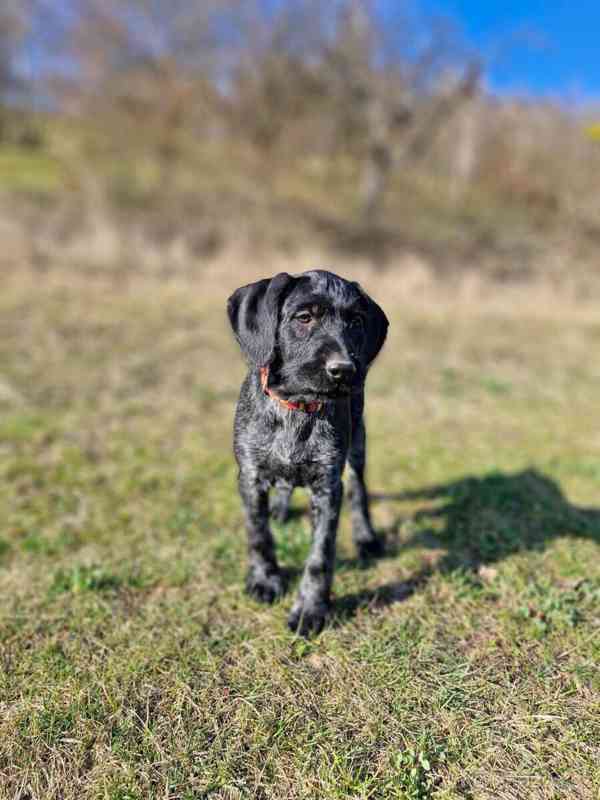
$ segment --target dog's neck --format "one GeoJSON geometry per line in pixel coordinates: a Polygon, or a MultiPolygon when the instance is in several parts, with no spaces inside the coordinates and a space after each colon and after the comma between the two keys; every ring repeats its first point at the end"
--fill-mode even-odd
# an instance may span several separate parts
{"type": "Polygon", "coordinates": [[[288,410],[300,411],[309,414],[319,413],[325,404],[321,401],[297,402],[293,402],[285,399],[276,394],[273,390],[268,387],[269,371],[269,366],[260,367],[260,382],[264,394],[288,410]]]}

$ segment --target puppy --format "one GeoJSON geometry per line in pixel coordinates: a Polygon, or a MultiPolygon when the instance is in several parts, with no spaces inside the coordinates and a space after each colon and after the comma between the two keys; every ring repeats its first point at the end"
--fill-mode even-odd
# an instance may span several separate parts
{"type": "Polygon", "coordinates": [[[336,536],[342,495],[342,472],[348,459],[353,540],[362,559],[381,554],[384,545],[371,526],[365,478],[364,384],[369,368],[384,344],[389,323],[382,309],[356,283],[319,269],[294,276],[284,273],[238,288],[228,300],[228,316],[238,342],[249,364],[249,371],[242,385],[234,422],[234,452],[239,468],[239,489],[244,507],[248,540],[249,566],[246,585],[248,593],[260,601],[271,603],[283,593],[284,587],[269,526],[269,489],[275,486],[279,492],[271,510],[281,519],[285,519],[291,493],[295,486],[309,487],[311,494],[312,545],[304,569],[297,598],[288,619],[289,628],[305,637],[322,631],[329,609],[335,557],[336,536]]]}

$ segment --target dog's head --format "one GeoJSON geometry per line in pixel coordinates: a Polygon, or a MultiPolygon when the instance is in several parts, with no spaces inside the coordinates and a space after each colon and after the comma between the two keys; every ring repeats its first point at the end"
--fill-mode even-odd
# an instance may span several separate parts
{"type": "Polygon", "coordinates": [[[228,300],[228,311],[230,322],[242,350],[251,365],[258,367],[269,366],[269,385],[287,400],[323,400],[349,394],[360,389],[369,367],[383,346],[389,323],[383,311],[361,288],[358,283],[347,281],[327,271],[313,270],[297,276],[281,273],[270,279],[264,279],[240,288],[228,300]]]}

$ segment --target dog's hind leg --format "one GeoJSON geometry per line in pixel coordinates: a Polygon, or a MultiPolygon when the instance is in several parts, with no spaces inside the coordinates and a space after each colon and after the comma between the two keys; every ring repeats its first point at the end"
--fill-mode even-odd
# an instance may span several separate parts
{"type": "Polygon", "coordinates": [[[288,484],[277,484],[274,492],[271,496],[270,505],[270,514],[273,519],[280,523],[284,523],[288,520],[290,507],[291,497],[294,488],[288,484]]]}
{"type": "Polygon", "coordinates": [[[362,416],[356,422],[352,435],[352,440],[348,458],[349,472],[349,483],[348,492],[351,508],[352,537],[360,558],[366,560],[383,554],[384,548],[384,540],[376,534],[372,526],[370,515],[368,494],[364,478],[366,454],[366,434],[362,416]]]}
{"type": "Polygon", "coordinates": [[[244,505],[248,543],[249,566],[246,581],[246,589],[249,594],[261,602],[272,603],[275,599],[283,594],[284,586],[275,555],[275,545],[269,526],[268,499],[268,490],[251,475],[241,472],[239,478],[239,489],[244,505]]]}

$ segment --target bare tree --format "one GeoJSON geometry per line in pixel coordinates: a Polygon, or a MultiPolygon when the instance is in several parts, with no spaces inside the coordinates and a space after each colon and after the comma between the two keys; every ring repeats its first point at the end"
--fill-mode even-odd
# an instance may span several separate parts
{"type": "Polygon", "coordinates": [[[16,64],[16,59],[23,41],[26,28],[26,8],[24,3],[20,3],[16,0],[5,0],[0,11],[0,140],[4,136],[8,118],[7,107],[15,97],[21,83],[16,64]]]}
{"type": "Polygon", "coordinates": [[[219,87],[226,70],[227,43],[222,30],[230,31],[224,21],[227,16],[233,17],[238,2],[234,0],[170,0],[169,4],[156,0],[69,0],[69,11],[53,44],[65,54],[70,66],[68,70],[49,76],[53,94],[59,107],[93,121],[95,130],[104,143],[132,156],[148,153],[159,168],[161,189],[165,189],[187,132],[200,128],[220,116],[223,100],[219,87]]]}
{"type": "Polygon", "coordinates": [[[142,0],[66,0],[72,9],[63,41],[75,66],[61,84],[62,100],[93,120],[120,149],[148,150],[159,167],[161,188],[167,188],[183,142],[212,126],[239,143],[245,142],[257,149],[269,175],[281,153],[297,155],[300,136],[313,153],[322,153],[327,140],[331,153],[349,155],[358,165],[359,218],[367,227],[377,223],[392,177],[404,162],[426,155],[445,124],[478,89],[479,70],[448,25],[416,22],[398,8],[388,20],[373,0],[341,0],[333,4],[307,0],[292,0],[280,5],[261,0],[142,0]]]}
{"type": "Polygon", "coordinates": [[[478,89],[480,70],[478,63],[466,57],[458,48],[446,26],[431,26],[425,39],[415,36],[422,43],[411,50],[405,45],[412,25],[401,17],[395,23],[407,29],[390,31],[378,16],[369,0],[350,0],[342,10],[341,23],[334,43],[329,53],[328,63],[339,97],[339,104],[352,105],[364,143],[359,193],[362,220],[368,227],[377,221],[387,189],[395,170],[407,159],[419,157],[426,153],[444,125],[478,89]],[[466,66],[456,67],[457,62],[463,62],[466,66]]]}

